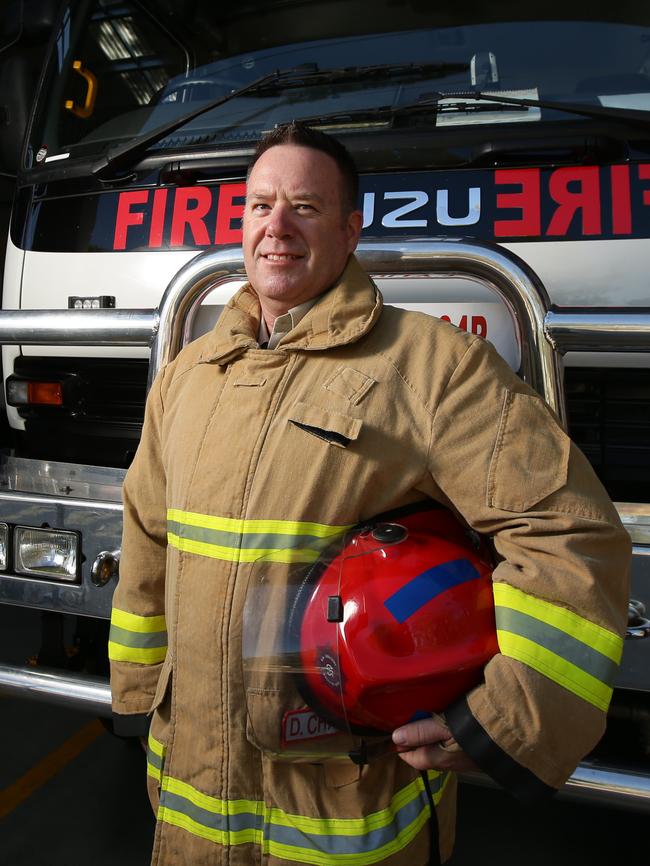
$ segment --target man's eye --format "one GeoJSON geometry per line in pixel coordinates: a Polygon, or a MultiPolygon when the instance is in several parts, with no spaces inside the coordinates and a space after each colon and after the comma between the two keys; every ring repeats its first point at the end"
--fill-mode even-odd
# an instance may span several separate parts
{"type": "Polygon", "coordinates": [[[269,205],[264,203],[255,203],[252,208],[254,212],[258,212],[262,211],[267,210],[269,209],[269,205]]]}
{"type": "Polygon", "coordinates": [[[304,203],[300,203],[295,206],[299,210],[308,211],[312,211],[315,209],[312,205],[304,203]]]}

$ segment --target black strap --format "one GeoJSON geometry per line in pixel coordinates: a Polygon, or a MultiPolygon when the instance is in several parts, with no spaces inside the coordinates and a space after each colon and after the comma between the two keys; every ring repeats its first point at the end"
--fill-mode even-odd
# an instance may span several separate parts
{"type": "Polygon", "coordinates": [[[429,866],[441,866],[439,836],[439,830],[437,812],[427,772],[425,770],[421,775],[429,801],[431,815],[429,824],[430,828],[430,847],[429,866]]]}

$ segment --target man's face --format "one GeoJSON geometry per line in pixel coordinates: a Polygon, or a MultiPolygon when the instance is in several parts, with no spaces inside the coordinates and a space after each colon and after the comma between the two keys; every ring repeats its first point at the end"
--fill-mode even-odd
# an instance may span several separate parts
{"type": "Polygon", "coordinates": [[[356,247],[361,229],[361,214],[357,211],[347,214],[343,203],[341,174],[336,163],[329,155],[313,149],[294,145],[278,145],[264,152],[252,169],[248,182],[243,224],[243,245],[245,266],[249,281],[260,297],[264,312],[275,317],[318,295],[331,286],[342,273],[349,255],[356,247]]]}

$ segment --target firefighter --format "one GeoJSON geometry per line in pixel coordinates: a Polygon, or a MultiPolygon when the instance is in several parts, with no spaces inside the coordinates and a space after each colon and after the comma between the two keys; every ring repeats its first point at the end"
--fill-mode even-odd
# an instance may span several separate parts
{"type": "Polygon", "coordinates": [[[361,228],[355,167],[341,144],[317,131],[290,124],[262,139],[249,174],[243,225],[247,284],[229,301],[213,331],[187,346],[158,376],[149,395],[141,443],[124,485],[124,531],[120,581],[115,594],[110,644],[114,712],[118,729],[139,733],[148,725],[148,785],[158,816],[152,863],[162,866],[333,864],[421,866],[446,860],[452,851],[455,802],[454,771],[476,765],[521,799],[532,802],[557,790],[602,734],[625,626],[630,542],[603,488],[542,400],[514,375],[488,343],[429,316],[384,306],[380,293],[353,257],[361,228]],[[405,721],[392,734],[395,746],[366,759],[327,748],[344,735],[300,721],[298,714],[312,711],[297,697],[284,713],[279,689],[249,676],[251,657],[243,620],[253,592],[259,636],[273,627],[275,608],[266,601],[267,581],[257,579],[263,561],[269,575],[315,563],[330,544],[373,515],[410,507],[424,499],[451,509],[471,529],[492,539],[496,556],[492,582],[498,648],[477,682],[443,709],[445,715],[405,721]],[[281,748],[296,731],[301,749],[281,748]]]}

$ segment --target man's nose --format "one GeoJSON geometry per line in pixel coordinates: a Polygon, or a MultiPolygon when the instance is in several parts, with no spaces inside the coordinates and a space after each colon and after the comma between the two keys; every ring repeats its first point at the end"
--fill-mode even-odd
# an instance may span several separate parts
{"type": "Polygon", "coordinates": [[[291,237],[294,233],[291,207],[283,203],[277,203],[272,210],[267,225],[267,235],[279,238],[291,237]]]}

